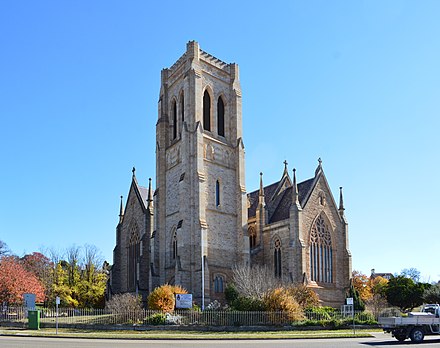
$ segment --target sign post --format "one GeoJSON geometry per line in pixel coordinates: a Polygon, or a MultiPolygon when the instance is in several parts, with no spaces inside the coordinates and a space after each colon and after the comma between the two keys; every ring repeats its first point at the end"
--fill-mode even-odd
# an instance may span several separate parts
{"type": "Polygon", "coordinates": [[[58,307],[60,303],[60,298],[58,295],[56,298],[56,336],[58,333],[58,307]]]}
{"type": "Polygon", "coordinates": [[[351,296],[350,298],[346,298],[346,303],[351,306],[352,317],[353,323],[353,333],[355,336],[355,325],[354,308],[354,300],[351,296]]]}

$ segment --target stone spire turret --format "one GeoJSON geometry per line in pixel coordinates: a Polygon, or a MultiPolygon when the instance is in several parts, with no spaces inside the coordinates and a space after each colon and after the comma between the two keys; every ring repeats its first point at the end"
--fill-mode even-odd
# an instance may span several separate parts
{"type": "Polygon", "coordinates": [[[147,203],[147,207],[150,208],[152,207],[153,203],[153,199],[152,184],[152,180],[150,177],[149,180],[148,194],[147,203]]]}
{"type": "Polygon", "coordinates": [[[343,200],[343,194],[342,189],[344,188],[340,187],[340,191],[339,208],[339,212],[342,217],[344,214],[344,209],[345,211],[343,200]]]}
{"type": "Polygon", "coordinates": [[[296,174],[296,170],[294,167],[293,172],[293,200],[294,204],[299,204],[299,195],[297,183],[296,174]]]}
{"type": "Polygon", "coordinates": [[[298,185],[296,181],[296,168],[293,168],[293,178],[292,191],[293,195],[292,200],[292,205],[296,206],[298,210],[301,210],[301,205],[299,202],[299,196],[298,185]]]}
{"type": "Polygon", "coordinates": [[[121,194],[120,199],[120,206],[119,219],[119,223],[123,223],[122,222],[124,215],[124,208],[123,201],[123,197],[121,194]]]}
{"type": "Polygon", "coordinates": [[[263,178],[263,174],[264,173],[260,172],[260,180],[259,197],[259,205],[261,205],[265,206],[265,198],[264,191],[263,178]]]}

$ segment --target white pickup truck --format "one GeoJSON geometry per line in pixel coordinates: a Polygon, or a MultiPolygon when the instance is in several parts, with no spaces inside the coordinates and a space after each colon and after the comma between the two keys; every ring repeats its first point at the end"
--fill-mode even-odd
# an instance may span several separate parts
{"type": "Polygon", "coordinates": [[[421,312],[410,312],[407,317],[380,317],[378,321],[385,332],[390,333],[399,341],[403,341],[409,338],[415,343],[419,343],[423,341],[425,335],[440,335],[440,304],[429,304],[424,305],[421,312]]]}

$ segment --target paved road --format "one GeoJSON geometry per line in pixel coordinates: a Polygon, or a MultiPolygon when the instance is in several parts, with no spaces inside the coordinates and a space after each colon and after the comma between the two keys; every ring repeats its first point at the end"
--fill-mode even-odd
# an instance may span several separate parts
{"type": "MultiPolygon", "coordinates": [[[[276,348],[304,348],[333,347],[338,348],[367,347],[398,347],[412,345],[409,341],[400,343],[388,335],[380,333],[374,338],[340,339],[318,339],[272,340],[223,340],[219,341],[183,340],[179,341],[175,340],[115,340],[93,339],[36,338],[26,337],[12,337],[0,336],[0,348],[52,348],[56,347],[69,348],[114,348],[118,347],[137,348],[167,348],[171,347],[186,348],[202,348],[206,347],[215,348],[261,348],[265,347],[276,348]]],[[[440,338],[434,336],[425,338],[422,348],[440,347],[440,338]]]]}

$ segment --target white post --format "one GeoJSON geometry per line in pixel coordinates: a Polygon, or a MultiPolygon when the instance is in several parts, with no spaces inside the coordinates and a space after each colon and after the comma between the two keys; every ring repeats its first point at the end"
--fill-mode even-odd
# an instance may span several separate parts
{"type": "Polygon", "coordinates": [[[56,298],[56,336],[58,333],[58,307],[60,303],[60,298],[58,295],[56,298]]]}
{"type": "Polygon", "coordinates": [[[204,290],[205,286],[204,281],[204,232],[202,228],[201,231],[201,273],[202,279],[201,277],[202,295],[202,301],[201,306],[202,312],[204,309],[205,295],[204,290]]]}

